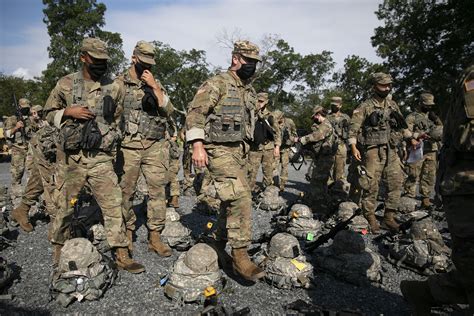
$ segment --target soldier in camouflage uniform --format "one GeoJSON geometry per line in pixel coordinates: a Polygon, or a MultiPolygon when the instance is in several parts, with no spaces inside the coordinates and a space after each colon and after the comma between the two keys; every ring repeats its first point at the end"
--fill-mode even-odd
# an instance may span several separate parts
{"type": "Polygon", "coordinates": [[[4,132],[8,145],[11,149],[11,198],[14,206],[16,207],[19,203],[21,198],[22,190],[21,182],[26,169],[29,169],[31,162],[31,158],[27,160],[28,152],[28,144],[32,134],[32,122],[29,117],[30,111],[30,102],[27,98],[22,98],[17,102],[20,108],[22,119],[20,122],[16,116],[8,117],[5,121],[4,132]]]}
{"type": "Polygon", "coordinates": [[[34,123],[39,128],[32,137],[29,145],[32,158],[32,164],[29,173],[27,184],[24,190],[20,204],[12,211],[12,216],[19,224],[22,229],[27,232],[31,232],[34,228],[29,221],[28,214],[30,209],[38,200],[42,193],[46,205],[46,209],[49,215],[54,218],[57,208],[53,198],[55,190],[55,186],[53,176],[55,173],[55,153],[54,155],[56,138],[58,131],[55,127],[50,126],[47,122],[42,119],[42,113],[43,109],[40,105],[36,105],[31,108],[31,116],[34,123]]]}
{"type": "Polygon", "coordinates": [[[154,57],[154,46],[144,41],[139,41],[136,45],[132,57],[132,65],[123,75],[118,78],[125,86],[126,92],[123,103],[125,126],[125,134],[121,144],[121,151],[123,158],[123,173],[120,184],[123,196],[123,210],[127,228],[127,234],[130,244],[136,227],[136,217],[132,207],[134,193],[140,169],[143,173],[148,187],[147,224],[149,231],[149,250],[157,253],[161,256],[172,256],[172,250],[160,240],[160,232],[164,229],[166,217],[166,195],[165,188],[168,181],[169,157],[169,145],[166,139],[166,134],[169,118],[173,112],[174,108],[162,86],[153,76],[149,69],[155,64],[154,57]]]}
{"type": "Polygon", "coordinates": [[[263,171],[263,184],[264,188],[273,184],[273,173],[275,157],[279,157],[280,152],[279,151],[281,143],[281,136],[279,131],[279,127],[272,114],[267,108],[269,102],[268,93],[259,93],[257,96],[257,110],[255,120],[255,129],[254,138],[250,145],[249,160],[249,184],[253,192],[257,192],[261,190],[256,184],[257,174],[261,164],[263,171]]]}
{"type": "Polygon", "coordinates": [[[442,133],[442,123],[440,119],[431,109],[435,104],[433,95],[428,93],[422,93],[420,97],[420,103],[416,111],[408,115],[406,119],[409,129],[413,132],[415,137],[422,134],[424,135],[423,146],[423,158],[416,162],[406,164],[408,176],[405,183],[405,194],[412,198],[416,198],[416,184],[418,180],[420,184],[420,193],[422,197],[422,207],[427,208],[431,207],[430,197],[433,190],[436,176],[438,143],[441,139],[442,133]]]}
{"type": "Polygon", "coordinates": [[[474,127],[474,64],[471,64],[462,77],[454,93],[453,102],[448,110],[443,133],[443,147],[441,151],[439,172],[440,186],[444,209],[452,239],[452,258],[455,268],[449,272],[430,276],[426,281],[402,281],[400,286],[403,295],[412,306],[416,315],[430,315],[431,307],[446,304],[469,304],[468,314],[472,315],[474,311],[474,213],[471,208],[474,203],[474,139],[472,135],[474,127]]]}
{"type": "Polygon", "coordinates": [[[328,203],[329,199],[328,190],[328,180],[330,176],[331,168],[334,162],[334,157],[336,150],[336,137],[334,129],[329,121],[326,117],[327,113],[323,106],[318,105],[313,108],[313,117],[314,123],[311,128],[312,132],[305,136],[295,139],[300,141],[302,145],[311,144],[313,157],[312,162],[312,166],[310,180],[311,189],[305,196],[309,201],[313,210],[319,213],[325,214],[328,210],[328,203]]]}
{"type": "Polygon", "coordinates": [[[346,179],[345,172],[345,167],[347,156],[347,149],[346,142],[348,137],[350,118],[347,114],[341,112],[342,102],[342,98],[336,96],[331,98],[331,112],[328,116],[328,119],[333,126],[337,137],[337,151],[335,156],[335,160],[332,172],[332,179],[334,182],[339,180],[346,179]]]}
{"type": "MultiPolygon", "coordinates": [[[[284,191],[284,189],[288,180],[289,154],[290,147],[294,144],[294,140],[298,137],[297,132],[295,124],[292,119],[285,117],[282,111],[277,110],[273,112],[274,119],[278,124],[278,128],[280,132],[281,144],[280,151],[279,164],[281,167],[279,179],[279,185],[280,191],[284,191]]],[[[277,170],[278,164],[275,164],[275,167],[277,170]]]]}
{"type": "Polygon", "coordinates": [[[180,185],[179,183],[178,174],[180,167],[180,147],[177,141],[178,133],[175,119],[173,117],[169,122],[170,126],[169,130],[170,136],[168,141],[169,143],[169,168],[168,172],[169,190],[169,195],[168,206],[175,208],[179,208],[180,185]]]}
{"type": "Polygon", "coordinates": [[[247,252],[248,247],[251,242],[251,194],[246,175],[246,155],[248,148],[247,141],[252,139],[254,130],[253,126],[257,95],[251,84],[251,79],[255,72],[257,62],[261,60],[258,46],[248,41],[239,41],[234,44],[231,66],[228,70],[209,79],[201,85],[193,100],[189,105],[186,121],[186,140],[192,143],[193,149],[193,163],[196,168],[208,167],[219,199],[222,200],[218,226],[216,247],[222,259],[225,254],[225,246],[228,240],[232,248],[233,266],[236,271],[246,279],[253,280],[265,277],[264,271],[251,262],[247,252]]]}
{"type": "Polygon", "coordinates": [[[130,258],[128,251],[128,241],[121,209],[122,194],[113,165],[114,154],[120,135],[119,126],[123,110],[122,106],[125,93],[123,83],[111,80],[106,77],[108,55],[106,44],[97,38],[85,38],[82,43],[80,59],[83,68],[78,72],[70,74],[60,79],[50,94],[45,107],[48,123],[60,129],[60,147],[57,156],[57,165],[58,171],[57,186],[60,191],[59,208],[53,223],[51,240],[54,246],[53,260],[56,265],[59,261],[60,252],[64,242],[70,238],[70,223],[74,211],[72,201],[87,183],[102,211],[108,243],[114,252],[118,267],[133,273],[144,272],[144,267],[130,258]]]}
{"type": "MultiPolygon", "coordinates": [[[[385,172],[388,186],[388,197],[385,202],[384,224],[390,229],[397,231],[399,226],[394,219],[394,215],[398,207],[403,181],[401,162],[398,152],[401,135],[406,138],[410,138],[411,134],[408,130],[400,127],[404,121],[397,104],[387,97],[391,91],[392,77],[388,74],[375,72],[372,76],[373,90],[373,96],[361,104],[354,110],[350,125],[349,140],[354,158],[362,163],[370,180],[367,188],[362,192],[362,207],[364,215],[369,222],[372,233],[378,233],[380,229],[378,222],[375,216],[376,201],[379,190],[379,182],[385,172]],[[358,140],[363,142],[360,146],[361,152],[357,147],[358,140]],[[400,122],[396,122],[395,118],[398,118],[400,122]]],[[[412,145],[419,142],[415,139],[411,139],[412,145]]]]}

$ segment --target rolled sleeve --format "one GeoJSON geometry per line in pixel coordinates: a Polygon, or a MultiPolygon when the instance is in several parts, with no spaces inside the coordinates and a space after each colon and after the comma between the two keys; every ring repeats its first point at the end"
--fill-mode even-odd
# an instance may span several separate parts
{"type": "Polygon", "coordinates": [[[196,140],[204,140],[205,138],[205,134],[204,129],[196,128],[192,128],[186,131],[186,141],[189,142],[196,140]]]}

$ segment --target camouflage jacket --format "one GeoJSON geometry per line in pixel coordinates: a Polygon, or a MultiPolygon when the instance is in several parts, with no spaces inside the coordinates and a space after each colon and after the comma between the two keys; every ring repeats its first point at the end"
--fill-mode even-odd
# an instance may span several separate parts
{"type": "Polygon", "coordinates": [[[25,135],[23,136],[19,130],[12,134],[12,130],[16,125],[18,121],[16,116],[9,116],[5,121],[4,132],[5,130],[5,136],[9,145],[15,147],[22,149],[26,149],[28,146],[28,144],[35,133],[40,127],[36,122],[34,122],[32,118],[27,116],[23,117],[25,135]]]}
{"type": "Polygon", "coordinates": [[[332,113],[327,117],[333,126],[336,134],[338,137],[338,142],[343,142],[347,140],[348,138],[349,126],[350,122],[350,118],[347,114],[340,112],[336,113],[332,113]]]}
{"type": "Polygon", "coordinates": [[[279,124],[280,133],[281,137],[281,145],[282,149],[286,149],[292,146],[294,143],[293,139],[297,137],[297,133],[296,126],[293,120],[289,118],[284,117],[283,119],[283,123],[279,124]]]}
{"type": "Polygon", "coordinates": [[[304,145],[311,143],[313,144],[313,151],[315,156],[324,155],[331,155],[335,153],[335,146],[336,136],[332,125],[327,118],[322,123],[318,124],[316,123],[312,125],[312,133],[305,136],[301,137],[300,142],[304,145]]]}
{"type": "Polygon", "coordinates": [[[431,121],[428,116],[428,113],[423,113],[419,111],[416,111],[411,113],[406,117],[406,121],[408,128],[412,133],[414,138],[418,138],[418,136],[422,134],[426,134],[432,138],[424,140],[423,152],[429,152],[435,151],[439,150],[437,142],[442,139],[434,137],[430,134],[434,128],[442,128],[442,123],[439,119],[435,122],[431,121]]]}
{"type": "Polygon", "coordinates": [[[204,82],[198,90],[192,101],[188,106],[188,111],[185,124],[186,128],[186,139],[189,143],[195,140],[202,140],[208,144],[217,144],[222,145],[233,142],[251,141],[253,138],[255,113],[257,96],[255,91],[251,85],[245,83],[233,72],[229,70],[213,77],[204,82]],[[219,134],[224,128],[224,126],[232,126],[226,129],[230,131],[231,136],[221,135],[219,134]],[[236,111],[232,112],[222,115],[222,111],[236,111]]]}
{"type": "Polygon", "coordinates": [[[399,146],[403,139],[402,138],[408,139],[412,137],[412,133],[407,129],[402,129],[399,131],[392,130],[390,123],[390,116],[391,112],[397,112],[401,117],[401,113],[397,104],[392,100],[385,99],[380,103],[374,96],[359,105],[353,112],[352,118],[350,123],[348,144],[357,144],[358,135],[361,134],[361,138],[366,146],[383,145],[388,145],[390,144],[395,147],[399,146]],[[369,123],[371,116],[375,112],[381,113],[378,125],[373,126],[369,123]]]}
{"type": "MultiPolygon", "coordinates": [[[[75,121],[70,117],[64,117],[63,115],[66,108],[79,105],[85,105],[98,116],[102,114],[94,112],[103,99],[103,95],[107,90],[115,103],[116,107],[112,123],[107,126],[108,130],[115,133],[120,133],[119,127],[121,122],[123,110],[122,106],[125,93],[123,85],[108,78],[103,78],[98,82],[84,80],[82,76],[82,71],[63,76],[51,92],[43,110],[47,113],[46,118],[49,124],[61,129],[65,123],[75,121]],[[75,90],[80,90],[82,95],[76,95],[75,90]],[[77,89],[77,87],[82,87],[82,89],[77,89]]],[[[98,151],[93,153],[94,161],[101,160],[110,160],[113,158],[108,152],[98,151]]],[[[78,154],[70,155],[74,160],[78,161],[82,158],[85,162],[90,155],[81,150],[78,154]]]]}
{"type": "Polygon", "coordinates": [[[256,121],[259,119],[265,121],[264,124],[269,124],[273,132],[273,140],[268,140],[267,142],[258,145],[258,150],[266,150],[273,149],[275,145],[276,146],[281,146],[282,141],[281,138],[281,132],[279,124],[276,121],[273,116],[273,112],[269,111],[267,107],[266,107],[261,111],[257,111],[256,114],[256,121]]]}
{"type": "Polygon", "coordinates": [[[141,107],[141,103],[145,93],[143,89],[146,84],[142,81],[138,79],[132,79],[130,75],[130,69],[115,80],[124,86],[125,94],[123,106],[124,114],[124,137],[121,142],[121,147],[132,148],[148,148],[159,139],[154,137],[150,137],[144,134],[150,130],[156,130],[160,127],[166,129],[168,127],[169,117],[173,113],[174,108],[166,92],[158,80],[156,81],[161,89],[164,93],[164,103],[160,108],[156,116],[148,115],[141,107]]]}

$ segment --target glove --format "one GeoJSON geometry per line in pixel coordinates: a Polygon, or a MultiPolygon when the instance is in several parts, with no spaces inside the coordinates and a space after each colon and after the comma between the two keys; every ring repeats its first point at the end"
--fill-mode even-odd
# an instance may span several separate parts
{"type": "Polygon", "coordinates": [[[142,107],[143,111],[147,112],[149,115],[156,116],[158,115],[158,101],[154,93],[152,88],[146,85],[146,86],[142,87],[145,93],[144,97],[142,99],[142,107]]]}
{"type": "Polygon", "coordinates": [[[97,123],[94,118],[86,122],[83,128],[82,133],[81,148],[86,150],[99,149],[100,147],[102,136],[98,127],[97,123]]]}
{"type": "Polygon", "coordinates": [[[103,98],[103,116],[105,120],[106,121],[110,124],[113,122],[115,114],[116,109],[116,105],[114,100],[113,99],[110,95],[108,95],[103,98]]]}

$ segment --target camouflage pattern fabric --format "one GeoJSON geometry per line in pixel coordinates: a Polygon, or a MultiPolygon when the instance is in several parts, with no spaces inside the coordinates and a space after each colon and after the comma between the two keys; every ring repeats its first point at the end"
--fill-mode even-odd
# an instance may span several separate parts
{"type": "Polygon", "coordinates": [[[273,143],[271,147],[272,148],[260,150],[250,150],[249,154],[248,163],[249,173],[248,177],[249,185],[254,191],[259,191],[258,187],[256,184],[257,175],[261,164],[262,165],[263,175],[263,184],[264,188],[265,188],[273,184],[274,155],[273,154],[273,143]]]}
{"type": "Polygon", "coordinates": [[[432,190],[433,192],[436,177],[437,161],[437,152],[429,152],[424,154],[421,160],[411,164],[407,163],[406,166],[406,171],[408,175],[404,185],[405,193],[408,196],[414,198],[416,197],[416,185],[419,180],[419,185],[420,193],[423,198],[431,198],[432,190]]]}
{"type": "Polygon", "coordinates": [[[165,227],[161,233],[161,239],[171,247],[181,251],[188,249],[192,245],[193,241],[191,234],[191,230],[181,224],[180,220],[180,216],[173,207],[168,207],[166,210],[166,220],[165,227]]]}
{"type": "Polygon", "coordinates": [[[180,156],[178,143],[174,142],[170,146],[169,172],[168,176],[170,188],[170,196],[180,196],[180,185],[178,177],[178,173],[180,168],[180,156]],[[172,149],[175,154],[175,155],[170,154],[172,149]]]}
{"type": "Polygon", "coordinates": [[[128,230],[135,230],[136,217],[132,207],[135,190],[140,171],[142,171],[145,178],[148,189],[147,216],[147,223],[150,230],[155,230],[160,232],[164,227],[166,216],[166,196],[165,187],[168,182],[169,156],[168,147],[164,140],[155,142],[150,147],[143,149],[121,147],[121,151],[124,159],[123,172],[120,184],[123,196],[122,207],[125,221],[128,230]]]}
{"type": "Polygon", "coordinates": [[[271,185],[266,188],[259,196],[259,201],[258,208],[262,210],[271,211],[280,211],[286,208],[286,200],[279,195],[279,189],[275,186],[271,185]]]}
{"type": "Polygon", "coordinates": [[[333,182],[342,179],[346,179],[345,172],[345,168],[347,156],[347,147],[345,142],[347,139],[347,131],[344,130],[343,126],[349,126],[350,118],[347,114],[340,112],[328,115],[328,119],[334,127],[335,132],[338,136],[337,149],[335,156],[334,166],[333,166],[331,175],[333,182]]]}

